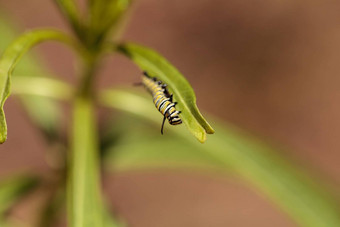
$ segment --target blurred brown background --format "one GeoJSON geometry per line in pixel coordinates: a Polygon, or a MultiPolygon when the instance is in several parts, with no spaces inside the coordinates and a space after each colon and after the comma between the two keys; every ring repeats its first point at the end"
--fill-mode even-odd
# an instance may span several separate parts
{"type": "MultiPolygon", "coordinates": [[[[199,108],[250,131],[258,136],[285,146],[287,156],[303,168],[330,183],[330,189],[339,195],[340,183],[340,107],[338,103],[340,99],[340,2],[329,0],[320,1],[314,0],[277,1],[267,0],[244,1],[202,0],[140,0],[135,2],[124,38],[155,48],[172,62],[188,79],[196,92],[199,108]]],[[[295,226],[292,222],[265,197],[235,179],[213,179],[192,174],[178,174],[170,172],[118,174],[109,178],[106,188],[117,211],[135,227],[215,226],[295,226]]],[[[48,167],[44,160],[44,150],[47,146],[42,137],[30,123],[13,96],[7,102],[5,108],[7,114],[9,130],[9,141],[0,148],[0,177],[25,168],[43,172],[48,167]]],[[[22,26],[23,30],[39,27],[56,27],[69,30],[51,0],[24,1],[20,0],[0,0],[0,9],[22,26]]],[[[108,60],[99,82],[99,86],[130,84],[138,79],[139,72],[135,66],[122,57],[108,60]]],[[[74,82],[72,56],[68,51],[52,44],[44,44],[40,52],[48,66],[66,80],[74,82]]]]}

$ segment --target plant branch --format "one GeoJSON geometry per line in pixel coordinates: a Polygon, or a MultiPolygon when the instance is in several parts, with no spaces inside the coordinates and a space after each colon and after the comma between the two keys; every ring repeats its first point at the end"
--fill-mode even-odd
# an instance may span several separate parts
{"type": "Polygon", "coordinates": [[[73,0],[55,0],[55,2],[62,13],[67,19],[69,21],[72,28],[76,35],[81,41],[83,40],[84,32],[84,26],[81,20],[81,18],[79,12],[75,3],[73,0]]]}
{"type": "Polygon", "coordinates": [[[73,105],[73,118],[72,133],[70,138],[71,142],[71,151],[68,166],[68,184],[67,188],[69,223],[69,227],[90,227],[94,226],[99,227],[103,226],[105,217],[103,204],[101,196],[100,186],[101,184],[100,179],[99,156],[98,135],[97,135],[93,88],[93,83],[99,57],[92,51],[87,55],[83,56],[83,73],[81,78],[81,82],[75,95],[75,99],[73,105]]]}

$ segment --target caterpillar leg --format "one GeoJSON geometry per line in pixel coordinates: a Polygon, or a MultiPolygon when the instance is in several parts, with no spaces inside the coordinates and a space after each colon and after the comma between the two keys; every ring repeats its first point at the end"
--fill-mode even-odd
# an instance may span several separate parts
{"type": "Polygon", "coordinates": [[[161,131],[162,136],[163,135],[163,131],[164,125],[166,119],[165,115],[162,122],[161,131]]]}
{"type": "Polygon", "coordinates": [[[172,102],[173,100],[173,94],[171,94],[169,98],[169,101],[172,102]]]}

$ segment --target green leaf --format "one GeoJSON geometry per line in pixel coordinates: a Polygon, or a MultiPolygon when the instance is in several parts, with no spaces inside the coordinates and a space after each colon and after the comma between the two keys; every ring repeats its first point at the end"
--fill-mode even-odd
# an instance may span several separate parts
{"type": "Polygon", "coordinates": [[[28,113],[35,123],[37,123],[49,140],[50,141],[56,141],[58,138],[58,129],[60,122],[60,109],[54,99],[59,100],[70,100],[74,92],[72,87],[68,84],[59,80],[51,78],[46,77],[34,76],[23,76],[17,75],[12,78],[12,93],[19,96],[28,113]]]}
{"type": "Polygon", "coordinates": [[[112,27],[118,24],[124,15],[127,11],[132,1],[130,0],[113,0],[106,4],[104,14],[104,21],[102,21],[102,25],[101,26],[103,31],[107,33],[110,29],[112,27]]]}
{"type": "Polygon", "coordinates": [[[104,221],[105,217],[104,208],[101,198],[100,187],[99,165],[97,137],[95,123],[94,107],[91,101],[80,98],[76,98],[74,106],[73,119],[73,126],[71,139],[72,145],[72,149],[69,166],[69,174],[67,194],[69,226],[72,227],[100,227],[104,226],[104,221]]]}
{"type": "Polygon", "coordinates": [[[95,44],[103,44],[103,41],[109,38],[117,39],[122,31],[122,27],[123,23],[121,23],[125,17],[126,13],[130,6],[132,1],[130,0],[115,0],[105,1],[98,0],[96,1],[90,1],[88,4],[90,9],[89,34],[89,42],[95,44]],[[113,37],[110,37],[110,34],[113,34],[113,37]]]}
{"type": "Polygon", "coordinates": [[[35,226],[39,227],[54,226],[57,219],[60,216],[62,208],[65,204],[65,191],[63,185],[57,185],[53,188],[51,188],[51,190],[46,198],[42,207],[41,213],[39,214],[40,218],[37,225],[35,226]]]}
{"type": "MultiPolygon", "coordinates": [[[[60,120],[61,112],[57,103],[47,98],[35,96],[25,97],[27,96],[23,95],[19,98],[30,118],[35,124],[43,133],[48,139],[56,140],[56,136],[60,125],[60,120]]],[[[16,67],[14,74],[14,79],[21,76],[26,78],[39,77],[39,78],[43,77],[52,76],[51,72],[43,67],[43,62],[40,58],[38,59],[36,55],[30,53],[25,55],[16,67]]],[[[14,25],[10,24],[8,19],[0,18],[0,33],[2,34],[0,37],[0,52],[6,48],[16,36],[16,30],[14,25]]],[[[14,81],[14,89],[17,82],[14,81]]]]}
{"type": "MultiPolygon", "coordinates": [[[[110,149],[105,162],[109,169],[116,171],[157,168],[195,168],[201,171],[211,170],[226,174],[233,173],[266,195],[272,200],[293,219],[302,226],[340,226],[340,214],[339,205],[328,191],[322,187],[326,183],[321,180],[313,179],[286,159],[280,156],[280,151],[238,129],[233,126],[216,121],[218,133],[201,146],[186,135],[186,131],[182,128],[174,129],[170,126],[166,135],[158,137],[144,128],[138,130],[138,124],[133,123],[133,129],[120,138],[119,142],[110,149]],[[162,137],[170,137],[164,139],[162,137]]],[[[140,118],[159,125],[157,114],[150,110],[151,106],[149,100],[141,95],[119,90],[109,90],[102,93],[101,100],[103,105],[132,113],[140,118]]],[[[120,130],[120,135],[125,131],[120,130]]],[[[127,121],[122,123],[128,125],[127,121]]]]}
{"type": "Polygon", "coordinates": [[[72,27],[78,38],[82,38],[82,37],[84,34],[84,27],[81,20],[80,13],[74,0],[55,0],[61,11],[65,16],[72,27]]]}
{"type": "Polygon", "coordinates": [[[178,102],[177,109],[182,111],[181,118],[192,134],[202,143],[206,140],[206,133],[210,134],[215,133],[213,129],[200,113],[196,105],[196,98],[193,90],[188,82],[178,70],[174,67],[165,59],[153,50],[139,45],[129,43],[118,46],[119,51],[124,54],[137,64],[142,70],[147,71],[151,75],[158,78],[168,85],[169,90],[174,93],[174,100],[178,102]]]}
{"type": "Polygon", "coordinates": [[[30,49],[36,45],[44,41],[53,40],[58,41],[69,44],[73,47],[79,48],[76,45],[68,36],[61,32],[53,30],[35,30],[26,33],[13,42],[4,52],[0,60],[0,123],[0,143],[6,142],[7,134],[7,127],[3,108],[5,101],[8,97],[10,93],[10,83],[11,75],[16,65],[23,55],[30,49]]]}
{"type": "Polygon", "coordinates": [[[73,88],[68,84],[62,81],[53,78],[41,77],[35,77],[17,76],[12,79],[13,82],[12,89],[13,94],[26,96],[24,95],[37,96],[54,99],[61,100],[70,100],[72,96],[73,92],[73,88]]]}
{"type": "Polygon", "coordinates": [[[37,186],[39,181],[36,177],[26,176],[16,176],[14,177],[9,177],[0,181],[0,216],[23,197],[37,186]]]}
{"type": "Polygon", "coordinates": [[[114,217],[115,216],[111,214],[108,209],[105,209],[104,218],[104,226],[107,227],[127,227],[128,225],[122,220],[120,218],[114,217]]]}
{"type": "MultiPolygon", "coordinates": [[[[55,90],[59,87],[58,85],[54,86],[47,82],[50,80],[54,80],[46,77],[41,77],[36,74],[35,76],[31,76],[15,75],[12,79],[12,92],[14,95],[18,95],[22,105],[23,105],[25,111],[28,115],[35,126],[39,128],[44,135],[50,142],[55,141],[59,139],[58,134],[60,127],[62,112],[60,104],[55,100],[50,98],[55,98],[63,100],[68,96],[69,92],[61,93],[65,89],[55,90]],[[36,88],[39,87],[39,88],[35,90],[32,88],[36,88]],[[46,89],[50,87],[50,90],[46,89]],[[44,87],[45,89],[40,89],[44,87]]],[[[45,76],[49,76],[46,73],[45,76]]]]}
{"type": "MultiPolygon", "coordinates": [[[[208,153],[198,151],[190,144],[188,144],[185,138],[177,136],[173,130],[166,130],[165,136],[160,135],[159,130],[159,122],[151,127],[142,119],[136,118],[132,116],[124,116],[124,119],[119,119],[112,124],[106,126],[111,128],[104,134],[107,140],[111,138],[112,143],[102,147],[104,167],[112,172],[116,172],[133,170],[158,169],[187,170],[204,172],[211,171],[219,171],[218,165],[218,161],[208,153]],[[113,125],[115,127],[109,127],[113,125]]],[[[151,116],[156,117],[153,113],[151,116]]]]}

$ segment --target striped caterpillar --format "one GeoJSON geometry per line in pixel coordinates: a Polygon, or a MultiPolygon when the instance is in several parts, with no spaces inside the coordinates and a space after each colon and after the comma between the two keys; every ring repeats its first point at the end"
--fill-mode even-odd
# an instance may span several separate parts
{"type": "Polygon", "coordinates": [[[180,112],[182,111],[177,111],[175,107],[177,103],[178,102],[173,102],[173,94],[170,94],[166,87],[167,87],[167,85],[163,83],[155,77],[151,77],[148,73],[144,71],[143,74],[142,79],[142,83],[144,86],[152,96],[153,97],[153,101],[156,107],[160,113],[164,116],[161,128],[161,134],[163,134],[164,123],[166,118],[167,118],[169,123],[172,125],[177,125],[182,123],[182,121],[179,116],[180,112]]]}

